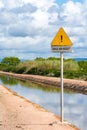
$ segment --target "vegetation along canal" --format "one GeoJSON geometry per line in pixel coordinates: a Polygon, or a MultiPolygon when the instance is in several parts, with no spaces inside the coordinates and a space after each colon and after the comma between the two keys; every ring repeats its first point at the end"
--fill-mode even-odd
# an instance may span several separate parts
{"type": "MultiPolygon", "coordinates": [[[[16,79],[4,76],[0,76],[0,84],[4,85],[14,91],[18,93],[17,94],[22,96],[31,101],[38,104],[48,110],[54,113],[59,116],[60,116],[60,92],[59,88],[55,88],[51,86],[41,85],[34,83],[33,83],[29,81],[23,81],[16,79]]],[[[70,92],[72,91],[66,90],[64,88],[64,118],[73,124],[74,124],[79,128],[82,130],[86,130],[87,126],[87,122],[86,124],[87,118],[87,100],[86,102],[87,95],[82,94],[78,93],[70,92]]]]}

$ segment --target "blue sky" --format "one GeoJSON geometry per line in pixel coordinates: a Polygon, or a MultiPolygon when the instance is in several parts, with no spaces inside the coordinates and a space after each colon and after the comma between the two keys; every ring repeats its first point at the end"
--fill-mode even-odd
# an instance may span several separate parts
{"type": "Polygon", "coordinates": [[[33,59],[37,57],[43,57],[45,58],[51,56],[59,56],[59,53],[52,53],[51,50],[51,42],[57,32],[61,26],[62,26],[70,38],[73,44],[73,53],[68,53],[64,54],[66,59],[67,58],[71,58],[82,57],[82,58],[87,57],[87,27],[87,1],[85,0],[50,0],[50,3],[49,0],[0,0],[0,58],[2,58],[6,56],[16,56],[22,59],[33,59]]]}
{"type": "MultiPolygon", "coordinates": [[[[70,0],[56,0],[56,1],[59,5],[63,5],[61,4],[66,3],[70,0]]],[[[85,1],[83,0],[71,0],[74,2],[79,2],[83,3],[85,1]]]]}

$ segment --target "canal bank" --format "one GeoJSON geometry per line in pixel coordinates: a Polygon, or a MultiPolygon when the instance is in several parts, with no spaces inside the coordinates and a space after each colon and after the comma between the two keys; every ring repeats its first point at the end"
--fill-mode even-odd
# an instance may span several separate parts
{"type": "MultiPolygon", "coordinates": [[[[22,74],[18,74],[6,72],[0,71],[1,76],[2,75],[6,75],[12,77],[14,77],[18,79],[25,80],[29,80],[33,82],[47,84],[48,85],[52,85],[56,87],[60,87],[60,78],[50,77],[36,75],[32,75],[22,74]]],[[[79,92],[85,94],[87,94],[87,81],[76,80],[70,79],[64,79],[64,88],[73,90],[74,91],[79,92]]]]}
{"type": "Polygon", "coordinates": [[[60,118],[56,116],[52,113],[49,112],[38,105],[29,101],[24,98],[19,96],[15,93],[9,89],[1,85],[0,86],[0,130],[59,130],[80,130],[72,125],[71,126],[68,122],[64,124],[61,124],[60,122],[60,118]],[[50,124],[54,122],[56,121],[59,123],[52,125],[50,124]]]}

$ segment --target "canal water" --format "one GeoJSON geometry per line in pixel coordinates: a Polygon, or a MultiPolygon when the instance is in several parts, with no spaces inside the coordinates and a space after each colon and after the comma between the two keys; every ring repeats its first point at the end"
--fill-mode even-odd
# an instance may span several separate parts
{"type": "MultiPolygon", "coordinates": [[[[49,111],[54,113],[59,116],[60,116],[60,89],[52,86],[41,85],[39,84],[33,83],[29,81],[25,81],[12,78],[4,76],[0,76],[0,84],[4,85],[14,91],[19,95],[20,95],[33,102],[38,104],[43,107],[49,111]]],[[[87,95],[82,94],[73,92],[68,90],[65,90],[64,88],[64,119],[65,119],[69,122],[76,125],[81,130],[86,130],[87,128],[87,95]]]]}

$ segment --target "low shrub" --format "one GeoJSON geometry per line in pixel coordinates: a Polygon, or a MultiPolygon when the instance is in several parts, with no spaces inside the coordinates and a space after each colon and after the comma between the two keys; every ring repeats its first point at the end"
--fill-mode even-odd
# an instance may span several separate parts
{"type": "Polygon", "coordinates": [[[17,68],[16,69],[15,72],[21,74],[25,72],[26,71],[26,67],[24,66],[20,68],[15,67],[17,68]]]}

